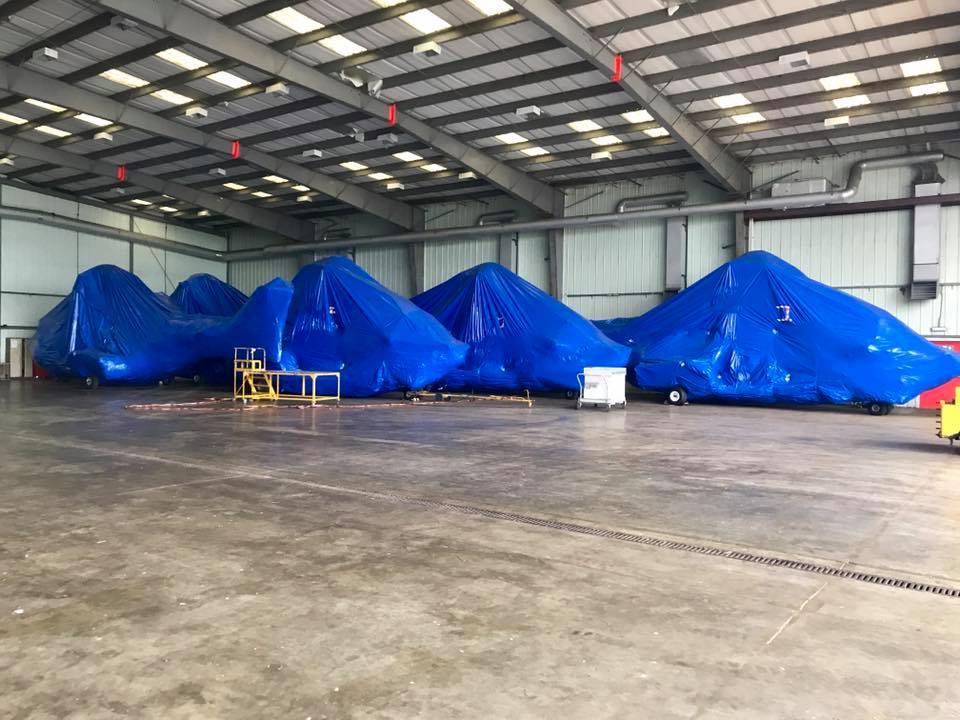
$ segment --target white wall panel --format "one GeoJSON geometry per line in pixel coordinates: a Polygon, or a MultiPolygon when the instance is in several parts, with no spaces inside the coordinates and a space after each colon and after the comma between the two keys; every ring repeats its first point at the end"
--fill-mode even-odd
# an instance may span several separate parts
{"type": "Polygon", "coordinates": [[[208,273],[226,282],[226,263],[202,259],[168,251],[165,253],[166,287],[165,292],[172,293],[178,284],[192,275],[199,273],[208,273]]]}
{"type": "MultiPolygon", "coordinates": [[[[31,327],[35,326],[36,321],[62,300],[62,296],[36,295],[19,294],[4,291],[0,300],[0,325],[12,326],[31,327]]],[[[28,336],[33,331],[25,331],[28,336]]]]}
{"type": "Polygon", "coordinates": [[[88,205],[81,202],[78,206],[78,211],[77,216],[80,220],[123,230],[129,230],[130,226],[130,215],[101,207],[88,205]]]}
{"type": "Polygon", "coordinates": [[[139,245],[134,247],[133,254],[133,271],[153,292],[167,292],[166,270],[165,265],[166,259],[164,251],[139,245]]]}
{"type": "Polygon", "coordinates": [[[78,202],[41,193],[33,192],[13,185],[4,185],[0,190],[0,197],[3,205],[22,209],[33,210],[76,218],[78,213],[78,202]]]}
{"type": "Polygon", "coordinates": [[[521,233],[518,240],[517,255],[517,274],[544,291],[549,292],[550,280],[549,253],[548,238],[546,233],[521,233]]]}
{"type": "Polygon", "coordinates": [[[0,290],[65,294],[70,291],[77,273],[77,234],[71,231],[15,220],[0,220],[0,290]]]}
{"type": "Polygon", "coordinates": [[[229,282],[243,292],[249,295],[258,287],[278,277],[290,281],[299,269],[299,259],[295,256],[283,256],[281,257],[267,258],[260,260],[237,262],[230,263],[229,276],[229,282]]]}
{"type": "Polygon", "coordinates": [[[77,273],[102,264],[111,264],[129,270],[130,260],[130,244],[125,241],[85,234],[78,234],[78,258],[77,273]]]}

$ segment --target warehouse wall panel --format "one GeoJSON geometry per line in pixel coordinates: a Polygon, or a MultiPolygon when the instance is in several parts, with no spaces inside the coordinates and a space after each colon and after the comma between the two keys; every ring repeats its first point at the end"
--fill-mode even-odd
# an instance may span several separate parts
{"type": "MultiPolygon", "coordinates": [[[[153,290],[171,292],[176,281],[196,272],[210,272],[222,278],[226,276],[226,263],[207,261],[182,255],[149,248],[126,241],[100,236],[95,232],[79,232],[21,220],[0,219],[0,362],[5,362],[5,337],[31,337],[39,319],[71,290],[78,273],[100,264],[113,264],[129,270],[132,254],[135,270],[153,290]]],[[[226,238],[92,204],[82,203],[12,185],[0,185],[0,205],[61,216],[111,228],[128,230],[219,250],[226,250],[226,238]]]]}

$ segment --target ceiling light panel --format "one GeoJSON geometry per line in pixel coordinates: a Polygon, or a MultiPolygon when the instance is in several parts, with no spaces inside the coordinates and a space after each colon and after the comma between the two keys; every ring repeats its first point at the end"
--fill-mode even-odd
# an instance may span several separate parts
{"type": "Polygon", "coordinates": [[[152,202],[143,199],[137,198],[131,200],[132,203],[143,206],[148,206],[152,205],[152,202]]]}
{"type": "Polygon", "coordinates": [[[738,124],[751,124],[765,121],[765,117],[758,112],[752,112],[750,113],[742,114],[733,116],[734,121],[738,124]]]}
{"type": "Polygon", "coordinates": [[[292,188],[294,191],[301,192],[309,192],[310,188],[304,185],[298,185],[300,184],[296,185],[293,185],[292,188]]]}
{"type": "MultiPolygon", "coordinates": [[[[267,14],[270,18],[283,25],[297,34],[301,35],[323,29],[323,24],[290,7],[267,14]]],[[[340,35],[335,35],[320,40],[319,44],[337,54],[345,57],[366,51],[366,48],[340,35]]]]}
{"type": "Polygon", "coordinates": [[[665,128],[661,127],[656,127],[643,131],[649,136],[655,138],[664,137],[669,135],[669,132],[665,128]]]}
{"type": "Polygon", "coordinates": [[[620,144],[622,141],[619,137],[611,135],[593,138],[592,137],[591,142],[597,145],[603,146],[620,144]]]}
{"type": "Polygon", "coordinates": [[[713,100],[720,108],[727,109],[750,104],[750,102],[743,94],[738,93],[729,95],[715,97],[713,100]]]}
{"type": "Polygon", "coordinates": [[[549,151],[543,148],[538,146],[521,150],[523,153],[531,157],[534,157],[548,154],[549,151]]]}
{"type": "Polygon", "coordinates": [[[901,70],[904,77],[911,77],[941,72],[942,68],[938,58],[929,58],[922,60],[914,61],[900,64],[901,70]]]}
{"type": "MultiPolygon", "coordinates": [[[[447,29],[451,27],[449,23],[442,19],[431,10],[424,8],[403,15],[399,18],[423,35],[427,35],[447,29]]],[[[375,0],[380,7],[391,7],[400,4],[406,0],[375,0]]]]}
{"type": "Polygon", "coordinates": [[[391,179],[393,179],[393,176],[387,173],[381,172],[373,172],[375,173],[370,173],[367,177],[376,181],[381,181],[391,179]]]}
{"type": "Polygon", "coordinates": [[[23,101],[28,104],[48,110],[54,112],[61,112],[66,110],[66,108],[43,101],[31,98],[28,98],[23,101]]]}
{"type": "Polygon", "coordinates": [[[280,176],[274,175],[262,176],[262,179],[266,181],[279,184],[280,183],[284,183],[288,181],[287,179],[280,176]]]}
{"type": "Polygon", "coordinates": [[[359,162],[353,161],[340,162],[341,166],[348,170],[354,171],[358,171],[367,170],[369,167],[359,162]]]}
{"type": "Polygon", "coordinates": [[[512,8],[503,0],[468,0],[469,3],[480,12],[487,16],[492,16],[512,11],[512,8]]]}
{"type": "Polygon", "coordinates": [[[868,96],[862,94],[852,96],[834,99],[833,104],[839,109],[845,109],[869,104],[870,100],[868,96]]]}
{"type": "Polygon", "coordinates": [[[507,133],[496,135],[496,139],[505,144],[515,144],[527,142],[526,138],[514,132],[507,133]]]}
{"type": "Polygon", "coordinates": [[[948,92],[948,87],[946,82],[935,82],[937,83],[932,83],[913,86],[910,87],[910,92],[913,97],[918,97],[928,95],[933,95],[948,92]]]}
{"type": "Polygon", "coordinates": [[[222,185],[229,189],[238,191],[245,190],[247,186],[234,182],[227,182],[222,185]]]}
{"type": "Polygon", "coordinates": [[[56,137],[61,138],[71,136],[70,132],[46,125],[40,125],[34,128],[36,131],[56,137]]]}
{"type": "Polygon", "coordinates": [[[406,151],[395,153],[392,155],[399,160],[406,162],[410,162],[422,160],[422,156],[412,152],[406,151]]]}
{"type": "Polygon", "coordinates": [[[421,169],[428,172],[438,172],[445,171],[447,168],[444,166],[435,163],[432,163],[421,166],[421,169]]]}
{"type": "Polygon", "coordinates": [[[252,195],[259,198],[268,198],[273,197],[273,195],[264,191],[253,191],[252,195]]]}
{"type": "Polygon", "coordinates": [[[652,117],[647,110],[641,109],[624,113],[621,115],[628,123],[638,124],[654,121],[652,117]]]}
{"type": "Polygon", "coordinates": [[[585,119],[571,122],[567,125],[576,132],[589,132],[603,129],[602,126],[590,119],[585,119]]]}
{"type": "Polygon", "coordinates": [[[860,82],[857,76],[852,73],[846,73],[838,75],[820,78],[819,82],[825,91],[834,91],[858,86],[860,82]]]}
{"type": "Polygon", "coordinates": [[[111,69],[100,73],[100,76],[112,82],[132,88],[138,88],[147,85],[147,81],[118,69],[111,69]]]}

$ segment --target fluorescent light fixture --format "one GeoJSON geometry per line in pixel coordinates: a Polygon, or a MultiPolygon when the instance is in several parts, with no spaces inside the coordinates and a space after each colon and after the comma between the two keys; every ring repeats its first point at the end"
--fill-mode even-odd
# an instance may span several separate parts
{"type": "Polygon", "coordinates": [[[234,89],[238,89],[244,87],[249,86],[251,83],[243,78],[228,72],[222,71],[217,71],[207,76],[208,79],[217,83],[234,89]]]}
{"type": "Polygon", "coordinates": [[[70,132],[46,125],[40,125],[34,128],[36,131],[60,138],[71,136],[70,132]]]}
{"type": "MultiPolygon", "coordinates": [[[[297,34],[301,35],[321,29],[325,26],[291,7],[288,7],[268,14],[270,18],[283,25],[297,34]]],[[[365,48],[339,34],[323,39],[318,43],[341,56],[347,56],[365,51],[365,48]]]]}
{"type": "Polygon", "coordinates": [[[592,120],[588,119],[584,120],[579,120],[568,123],[568,126],[573,130],[577,132],[587,132],[601,130],[602,126],[592,120]]]}
{"type": "Polygon", "coordinates": [[[602,146],[619,144],[623,141],[619,137],[611,135],[607,135],[591,139],[591,143],[602,146]]]}
{"type": "Polygon", "coordinates": [[[148,84],[147,81],[137,77],[118,69],[111,69],[100,73],[100,76],[115,83],[133,88],[141,87],[148,84]]]}
{"type": "Polygon", "coordinates": [[[824,119],[824,126],[828,128],[840,127],[841,126],[846,126],[850,124],[850,120],[849,116],[843,115],[845,116],[838,116],[824,119]]]}
{"type": "Polygon", "coordinates": [[[19,125],[27,123],[26,119],[16,116],[0,111],[0,122],[5,122],[10,124],[19,125]]]}
{"type": "MultiPolygon", "coordinates": [[[[426,35],[443,30],[448,29],[451,25],[428,9],[419,9],[403,15],[399,18],[422,34],[426,35]]],[[[391,7],[400,4],[406,0],[374,0],[382,7],[391,7]]]]}
{"type": "Polygon", "coordinates": [[[426,165],[421,166],[421,169],[427,172],[438,172],[445,171],[447,168],[444,166],[435,163],[425,164],[426,165]]]}
{"type": "Polygon", "coordinates": [[[320,41],[320,44],[337,54],[345,57],[365,52],[366,48],[348,39],[341,35],[335,35],[320,41]]]}
{"type": "Polygon", "coordinates": [[[132,203],[143,206],[148,206],[152,205],[152,202],[142,199],[136,198],[131,200],[132,203]]]}
{"type": "Polygon", "coordinates": [[[522,150],[523,153],[528,156],[533,157],[544,155],[549,153],[549,151],[541,147],[537,146],[536,147],[528,148],[522,150]]]}
{"type": "Polygon", "coordinates": [[[211,214],[209,210],[205,209],[201,209],[197,214],[198,217],[206,217],[210,215],[211,214]]]}
{"type": "Polygon", "coordinates": [[[307,186],[301,184],[297,184],[292,186],[292,189],[298,192],[309,192],[310,188],[307,186]]]}
{"type": "Polygon", "coordinates": [[[311,202],[313,198],[309,195],[301,195],[296,198],[297,203],[298,202],[311,202]]]}
{"type": "Polygon", "coordinates": [[[870,104],[870,100],[868,96],[863,94],[834,99],[833,104],[839,109],[845,109],[870,104]]]}
{"type": "Polygon", "coordinates": [[[668,136],[669,132],[664,128],[659,126],[657,127],[645,130],[644,133],[653,138],[656,138],[668,136]]]}
{"type": "Polygon", "coordinates": [[[942,70],[940,62],[938,58],[930,58],[922,60],[914,61],[900,64],[901,70],[904,77],[910,77],[940,72],[942,70]]]}
{"type": "Polygon", "coordinates": [[[181,105],[186,103],[193,102],[193,98],[175,92],[167,89],[162,89],[152,93],[151,96],[159,100],[175,105],[181,105]]]}
{"type": "Polygon", "coordinates": [[[288,182],[288,179],[275,175],[270,175],[266,176],[263,176],[262,179],[269,182],[278,184],[288,182]]]}
{"type": "Polygon", "coordinates": [[[412,152],[408,151],[401,152],[395,153],[392,155],[399,160],[406,162],[410,162],[422,160],[422,156],[412,152]]]}
{"type": "Polygon", "coordinates": [[[370,173],[367,177],[376,181],[381,181],[386,180],[393,179],[393,176],[387,173],[381,172],[373,172],[375,173],[370,173]]]}
{"type": "Polygon", "coordinates": [[[252,195],[259,198],[268,198],[273,197],[273,195],[264,191],[253,191],[252,195]]]}
{"type": "Polygon", "coordinates": [[[234,182],[227,182],[222,185],[229,189],[239,191],[247,189],[247,186],[234,182]]]}
{"type": "Polygon", "coordinates": [[[113,124],[112,121],[85,113],[80,113],[74,116],[74,118],[83,122],[94,125],[98,127],[105,127],[113,124]]]}
{"type": "Polygon", "coordinates": [[[590,156],[592,160],[609,160],[613,157],[610,151],[595,151],[590,156]]]}
{"type": "Polygon", "coordinates": [[[51,103],[31,98],[27,98],[23,102],[54,112],[61,112],[67,109],[66,108],[51,103]]]}
{"type": "Polygon", "coordinates": [[[387,190],[403,190],[405,186],[402,182],[395,180],[387,183],[387,190]]]}
{"type": "Polygon", "coordinates": [[[178,208],[170,206],[161,206],[160,205],[159,210],[166,213],[171,213],[178,212],[178,208]]]}
{"type": "Polygon", "coordinates": [[[820,78],[819,82],[825,91],[834,91],[854,87],[860,84],[858,77],[852,73],[846,73],[837,75],[820,78]]]}
{"type": "Polygon", "coordinates": [[[341,166],[348,170],[354,171],[358,171],[367,170],[369,167],[359,162],[353,161],[340,162],[341,166]]]}
{"type": "Polygon", "coordinates": [[[514,132],[507,133],[496,135],[496,139],[505,144],[515,144],[528,141],[524,137],[514,132]]]}
{"type": "Polygon", "coordinates": [[[513,9],[503,0],[468,0],[468,2],[484,15],[489,16],[497,15],[511,11],[513,9]]]}
{"type": "Polygon", "coordinates": [[[738,124],[750,124],[764,121],[766,119],[758,112],[752,112],[750,113],[742,114],[733,116],[733,120],[738,124]]]}
{"type": "Polygon", "coordinates": [[[750,102],[741,92],[729,95],[714,97],[713,100],[720,108],[727,109],[750,104],[750,102]]]}
{"type": "Polygon", "coordinates": [[[644,123],[653,121],[653,117],[645,110],[642,109],[623,113],[621,115],[628,123],[637,124],[644,123]]]}
{"type": "Polygon", "coordinates": [[[322,29],[324,25],[310,18],[291,7],[287,7],[270,13],[267,16],[299,34],[304,34],[322,29]]]}
{"type": "Polygon", "coordinates": [[[207,63],[176,48],[170,48],[157,53],[156,56],[171,63],[188,70],[194,70],[206,66],[207,63]]]}
{"type": "Polygon", "coordinates": [[[462,172],[458,174],[458,179],[462,181],[465,180],[476,179],[476,173],[472,171],[465,171],[467,172],[462,172]]]}
{"type": "Polygon", "coordinates": [[[936,82],[933,83],[911,86],[910,91],[912,96],[915,97],[938,94],[948,92],[948,87],[946,82],[936,82]]]}

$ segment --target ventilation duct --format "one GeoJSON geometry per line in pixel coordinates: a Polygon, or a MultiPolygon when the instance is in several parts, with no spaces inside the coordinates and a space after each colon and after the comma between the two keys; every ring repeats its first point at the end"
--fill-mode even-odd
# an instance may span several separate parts
{"type": "MultiPolygon", "coordinates": [[[[940,271],[939,265],[941,228],[941,206],[936,204],[914,206],[913,213],[912,263],[908,296],[910,300],[924,300],[936,298],[938,294],[940,271]]],[[[921,169],[921,177],[914,185],[914,197],[937,196],[941,194],[942,181],[933,165],[932,172],[927,168],[921,169]]]]}

